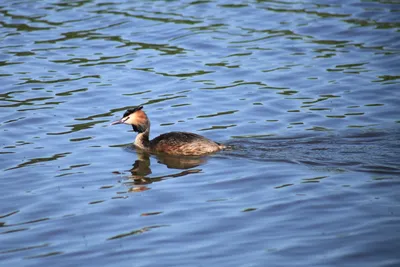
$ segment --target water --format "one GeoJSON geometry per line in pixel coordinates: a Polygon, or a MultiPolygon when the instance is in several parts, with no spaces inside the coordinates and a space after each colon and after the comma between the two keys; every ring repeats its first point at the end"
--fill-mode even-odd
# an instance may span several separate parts
{"type": "Polygon", "coordinates": [[[1,117],[0,266],[7,266],[246,266],[399,266],[400,222],[399,140],[400,74],[399,2],[395,1],[128,1],[12,1],[0,3],[0,35],[1,117]],[[109,126],[110,122],[120,117],[126,109],[143,104],[152,122],[151,136],[174,130],[195,132],[229,145],[234,149],[201,158],[176,158],[144,155],[130,146],[135,134],[126,126],[109,126]]]}

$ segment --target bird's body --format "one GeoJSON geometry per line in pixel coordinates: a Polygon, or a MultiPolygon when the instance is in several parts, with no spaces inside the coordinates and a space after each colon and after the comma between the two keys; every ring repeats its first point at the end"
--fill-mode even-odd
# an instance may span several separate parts
{"type": "Polygon", "coordinates": [[[150,131],[150,122],[145,113],[140,109],[144,108],[141,106],[134,109],[130,109],[126,111],[122,119],[113,123],[114,124],[118,124],[122,123],[132,125],[133,130],[138,133],[134,143],[134,145],[140,149],[150,153],[177,155],[187,155],[198,156],[213,153],[225,148],[225,146],[215,142],[197,134],[185,132],[172,132],[163,134],[151,140],[149,139],[150,131]]]}
{"type": "Polygon", "coordinates": [[[223,146],[200,135],[192,133],[184,132],[170,132],[159,136],[150,141],[150,147],[151,151],[176,155],[199,155],[211,153],[215,152],[223,148],[223,146]]]}

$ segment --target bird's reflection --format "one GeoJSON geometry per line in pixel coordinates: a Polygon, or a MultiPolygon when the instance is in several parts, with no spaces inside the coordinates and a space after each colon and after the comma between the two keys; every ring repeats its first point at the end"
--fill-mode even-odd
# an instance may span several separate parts
{"type": "Polygon", "coordinates": [[[131,186],[129,190],[130,192],[134,192],[143,191],[150,189],[145,185],[155,182],[161,181],[168,178],[174,178],[184,176],[190,174],[197,173],[201,172],[201,169],[191,169],[206,162],[206,158],[202,157],[180,157],[165,155],[156,155],[157,162],[165,165],[171,169],[177,169],[184,170],[173,174],[159,176],[149,177],[152,172],[150,165],[150,154],[145,152],[140,151],[136,151],[138,157],[135,161],[132,168],[130,171],[131,175],[128,177],[130,181],[124,184],[131,186]]]}

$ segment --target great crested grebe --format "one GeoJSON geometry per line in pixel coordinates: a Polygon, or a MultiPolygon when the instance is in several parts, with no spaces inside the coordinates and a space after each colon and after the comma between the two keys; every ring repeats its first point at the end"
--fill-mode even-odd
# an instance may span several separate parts
{"type": "Polygon", "coordinates": [[[197,134],[185,132],[172,132],[163,134],[149,141],[150,127],[150,122],[145,112],[142,110],[143,106],[140,106],[133,109],[128,109],[120,120],[113,122],[112,125],[119,124],[125,124],[132,125],[133,130],[138,133],[134,143],[135,146],[149,153],[160,153],[174,155],[187,155],[198,156],[212,153],[220,150],[226,148],[224,145],[217,143],[197,134]]]}

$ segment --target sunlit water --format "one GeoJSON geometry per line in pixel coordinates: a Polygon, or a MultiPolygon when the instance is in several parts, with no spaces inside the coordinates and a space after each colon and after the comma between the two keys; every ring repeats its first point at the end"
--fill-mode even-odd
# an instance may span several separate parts
{"type": "Polygon", "coordinates": [[[1,1],[0,6],[0,86],[1,138],[0,163],[1,178],[0,201],[0,266],[367,266],[400,266],[399,248],[400,242],[400,141],[400,56],[400,5],[398,1],[201,1],[81,1],[1,1]],[[144,155],[130,146],[135,134],[128,126],[109,126],[110,122],[120,117],[126,109],[142,104],[152,121],[152,137],[167,131],[191,131],[228,145],[233,148],[204,158],[179,158],[144,155]]]}

